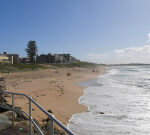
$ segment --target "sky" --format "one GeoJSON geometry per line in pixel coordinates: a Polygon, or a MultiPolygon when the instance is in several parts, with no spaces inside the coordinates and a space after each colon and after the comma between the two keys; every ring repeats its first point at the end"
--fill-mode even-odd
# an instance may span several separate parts
{"type": "Polygon", "coordinates": [[[35,40],[37,44],[38,48],[38,54],[57,53],[69,53],[77,58],[81,60],[99,63],[109,64],[116,63],[114,64],[135,63],[150,63],[150,0],[0,0],[0,53],[6,51],[9,53],[18,53],[22,57],[26,56],[25,50],[27,43],[31,40],[35,40]]]}

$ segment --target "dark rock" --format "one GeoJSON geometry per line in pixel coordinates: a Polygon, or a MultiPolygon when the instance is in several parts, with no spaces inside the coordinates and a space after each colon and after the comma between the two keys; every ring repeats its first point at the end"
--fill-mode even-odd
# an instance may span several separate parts
{"type": "Polygon", "coordinates": [[[0,77],[0,103],[6,102],[6,100],[3,96],[3,92],[6,90],[5,82],[6,84],[5,79],[4,77],[0,77]]]}
{"type": "Polygon", "coordinates": [[[4,114],[0,114],[0,131],[7,129],[10,127],[11,127],[12,123],[13,122],[9,121],[8,116],[4,114]]]}
{"type": "Polygon", "coordinates": [[[54,113],[50,110],[49,110],[46,112],[52,113],[54,113]]]}

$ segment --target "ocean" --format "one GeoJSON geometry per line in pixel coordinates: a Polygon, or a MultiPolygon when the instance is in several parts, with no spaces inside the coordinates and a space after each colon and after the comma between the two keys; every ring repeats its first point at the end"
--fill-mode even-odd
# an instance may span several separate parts
{"type": "Polygon", "coordinates": [[[79,103],[84,105],[88,107],[88,111],[83,113],[75,114],[72,117],[69,121],[68,126],[76,135],[150,135],[150,66],[119,66],[115,67],[111,67],[106,74],[100,76],[96,79],[91,82],[85,82],[80,85],[85,85],[89,87],[84,91],[84,95],[79,98],[79,103]]]}

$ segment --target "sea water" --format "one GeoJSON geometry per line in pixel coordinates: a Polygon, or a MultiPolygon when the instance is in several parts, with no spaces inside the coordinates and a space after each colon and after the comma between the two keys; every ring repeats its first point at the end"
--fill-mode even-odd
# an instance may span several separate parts
{"type": "Polygon", "coordinates": [[[99,76],[97,80],[98,85],[94,86],[90,86],[84,91],[84,95],[79,98],[79,103],[84,105],[88,107],[88,110],[89,111],[73,115],[69,122],[68,127],[77,135],[150,135],[150,66],[122,66],[118,67],[113,67],[104,75],[99,76]]]}

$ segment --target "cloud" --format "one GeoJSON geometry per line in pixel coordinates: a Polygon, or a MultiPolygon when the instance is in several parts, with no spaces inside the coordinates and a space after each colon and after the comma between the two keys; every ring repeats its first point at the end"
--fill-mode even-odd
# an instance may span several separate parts
{"type": "Polygon", "coordinates": [[[142,46],[126,48],[122,49],[114,50],[111,52],[106,54],[92,53],[87,54],[86,59],[86,61],[89,61],[99,63],[150,63],[150,45],[144,45],[146,46],[142,46]]]}
{"type": "Polygon", "coordinates": [[[146,45],[144,46],[134,47],[121,49],[117,50],[114,50],[115,53],[120,55],[121,56],[127,56],[127,57],[131,56],[131,57],[136,55],[141,56],[145,56],[150,55],[150,45],[146,45]]]}
{"type": "MultiPolygon", "coordinates": [[[[106,64],[115,63],[149,63],[150,65],[150,45],[143,45],[145,46],[141,46],[125,48],[121,49],[113,50],[110,52],[106,54],[102,53],[103,54],[99,53],[91,53],[87,54],[86,58],[84,59],[87,61],[89,61],[99,63],[108,63],[106,64]]],[[[150,33],[147,34],[148,38],[147,42],[150,42],[150,33]]]]}
{"type": "Polygon", "coordinates": [[[150,42],[150,33],[147,34],[148,38],[147,42],[150,42]]]}

